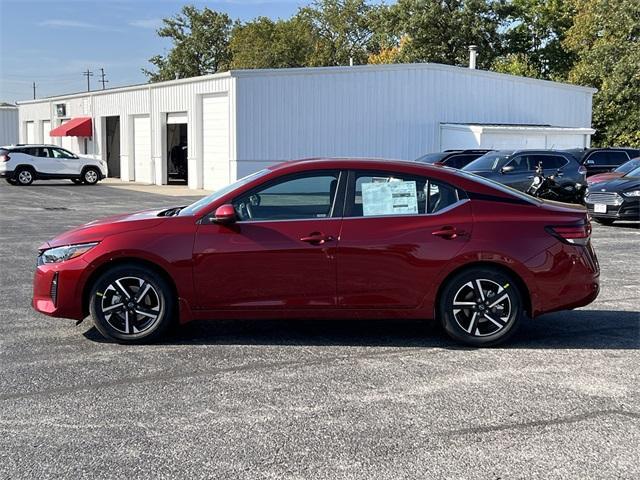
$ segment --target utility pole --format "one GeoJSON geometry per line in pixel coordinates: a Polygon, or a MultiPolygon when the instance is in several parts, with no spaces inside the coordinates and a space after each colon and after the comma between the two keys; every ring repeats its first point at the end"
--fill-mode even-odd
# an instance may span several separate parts
{"type": "Polygon", "coordinates": [[[101,77],[99,81],[101,84],[102,82],[102,88],[104,91],[105,87],[105,83],[108,83],[109,81],[110,80],[106,80],[105,77],[104,68],[100,68],[101,73],[100,76],[101,77]]]}
{"type": "Polygon", "coordinates": [[[88,69],[84,72],[82,72],[82,75],[87,77],[87,92],[91,91],[90,90],[90,77],[93,76],[93,72],[92,72],[88,69]]]}
{"type": "Polygon", "coordinates": [[[36,83],[34,80],[33,85],[33,98],[35,101],[36,97],[36,83]]]}

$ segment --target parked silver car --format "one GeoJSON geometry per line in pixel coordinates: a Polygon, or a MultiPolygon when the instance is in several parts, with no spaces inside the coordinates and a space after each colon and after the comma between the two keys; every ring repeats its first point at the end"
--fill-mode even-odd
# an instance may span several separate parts
{"type": "Polygon", "coordinates": [[[487,153],[461,169],[496,181],[521,191],[526,191],[533,179],[537,165],[542,162],[545,177],[560,172],[556,177],[560,179],[560,185],[582,183],[586,183],[586,168],[580,164],[570,153],[551,150],[500,150],[487,153]]]}

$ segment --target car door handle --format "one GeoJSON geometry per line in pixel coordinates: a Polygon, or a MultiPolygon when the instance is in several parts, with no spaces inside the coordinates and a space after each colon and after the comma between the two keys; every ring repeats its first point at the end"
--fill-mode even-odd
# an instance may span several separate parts
{"type": "Polygon", "coordinates": [[[438,230],[434,231],[433,230],[432,235],[442,237],[440,238],[449,239],[453,239],[457,237],[458,233],[455,227],[449,226],[445,226],[438,230]]]}
{"type": "Polygon", "coordinates": [[[308,243],[315,245],[321,245],[327,242],[333,241],[333,237],[319,232],[313,232],[307,236],[301,237],[300,241],[308,243]]]}

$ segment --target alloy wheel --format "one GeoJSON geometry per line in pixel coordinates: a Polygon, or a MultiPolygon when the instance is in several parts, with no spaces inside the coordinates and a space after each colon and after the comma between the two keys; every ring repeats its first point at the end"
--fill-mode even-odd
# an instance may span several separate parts
{"type": "Polygon", "coordinates": [[[139,277],[128,276],[116,279],[106,287],[102,294],[101,310],[107,323],[120,333],[128,335],[142,333],[152,328],[161,318],[163,311],[163,306],[161,297],[151,283],[139,277]]]}
{"type": "Polygon", "coordinates": [[[511,299],[508,290],[510,284],[501,285],[494,281],[484,278],[469,281],[459,288],[454,297],[452,308],[453,317],[459,326],[470,335],[481,337],[496,334],[507,326],[511,317],[512,309],[511,299]]]}
{"type": "Polygon", "coordinates": [[[98,177],[97,173],[93,170],[89,170],[85,173],[84,177],[85,181],[90,184],[96,183],[98,181],[98,177]]]}
{"type": "Polygon", "coordinates": [[[32,182],[33,181],[33,177],[32,173],[28,170],[21,170],[18,176],[18,181],[22,184],[28,184],[32,182]]]}

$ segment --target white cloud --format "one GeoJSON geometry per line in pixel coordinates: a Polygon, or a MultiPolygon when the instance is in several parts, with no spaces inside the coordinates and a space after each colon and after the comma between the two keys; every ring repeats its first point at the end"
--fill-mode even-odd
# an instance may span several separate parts
{"type": "Polygon", "coordinates": [[[86,29],[90,30],[113,31],[118,31],[117,28],[87,22],[71,20],[59,19],[48,19],[50,20],[45,20],[38,23],[39,26],[59,28],[67,28],[86,29]]]}
{"type": "Polygon", "coordinates": [[[129,22],[130,26],[142,28],[153,29],[159,28],[162,23],[162,20],[158,18],[152,18],[150,19],[142,19],[136,20],[129,22]]]}

